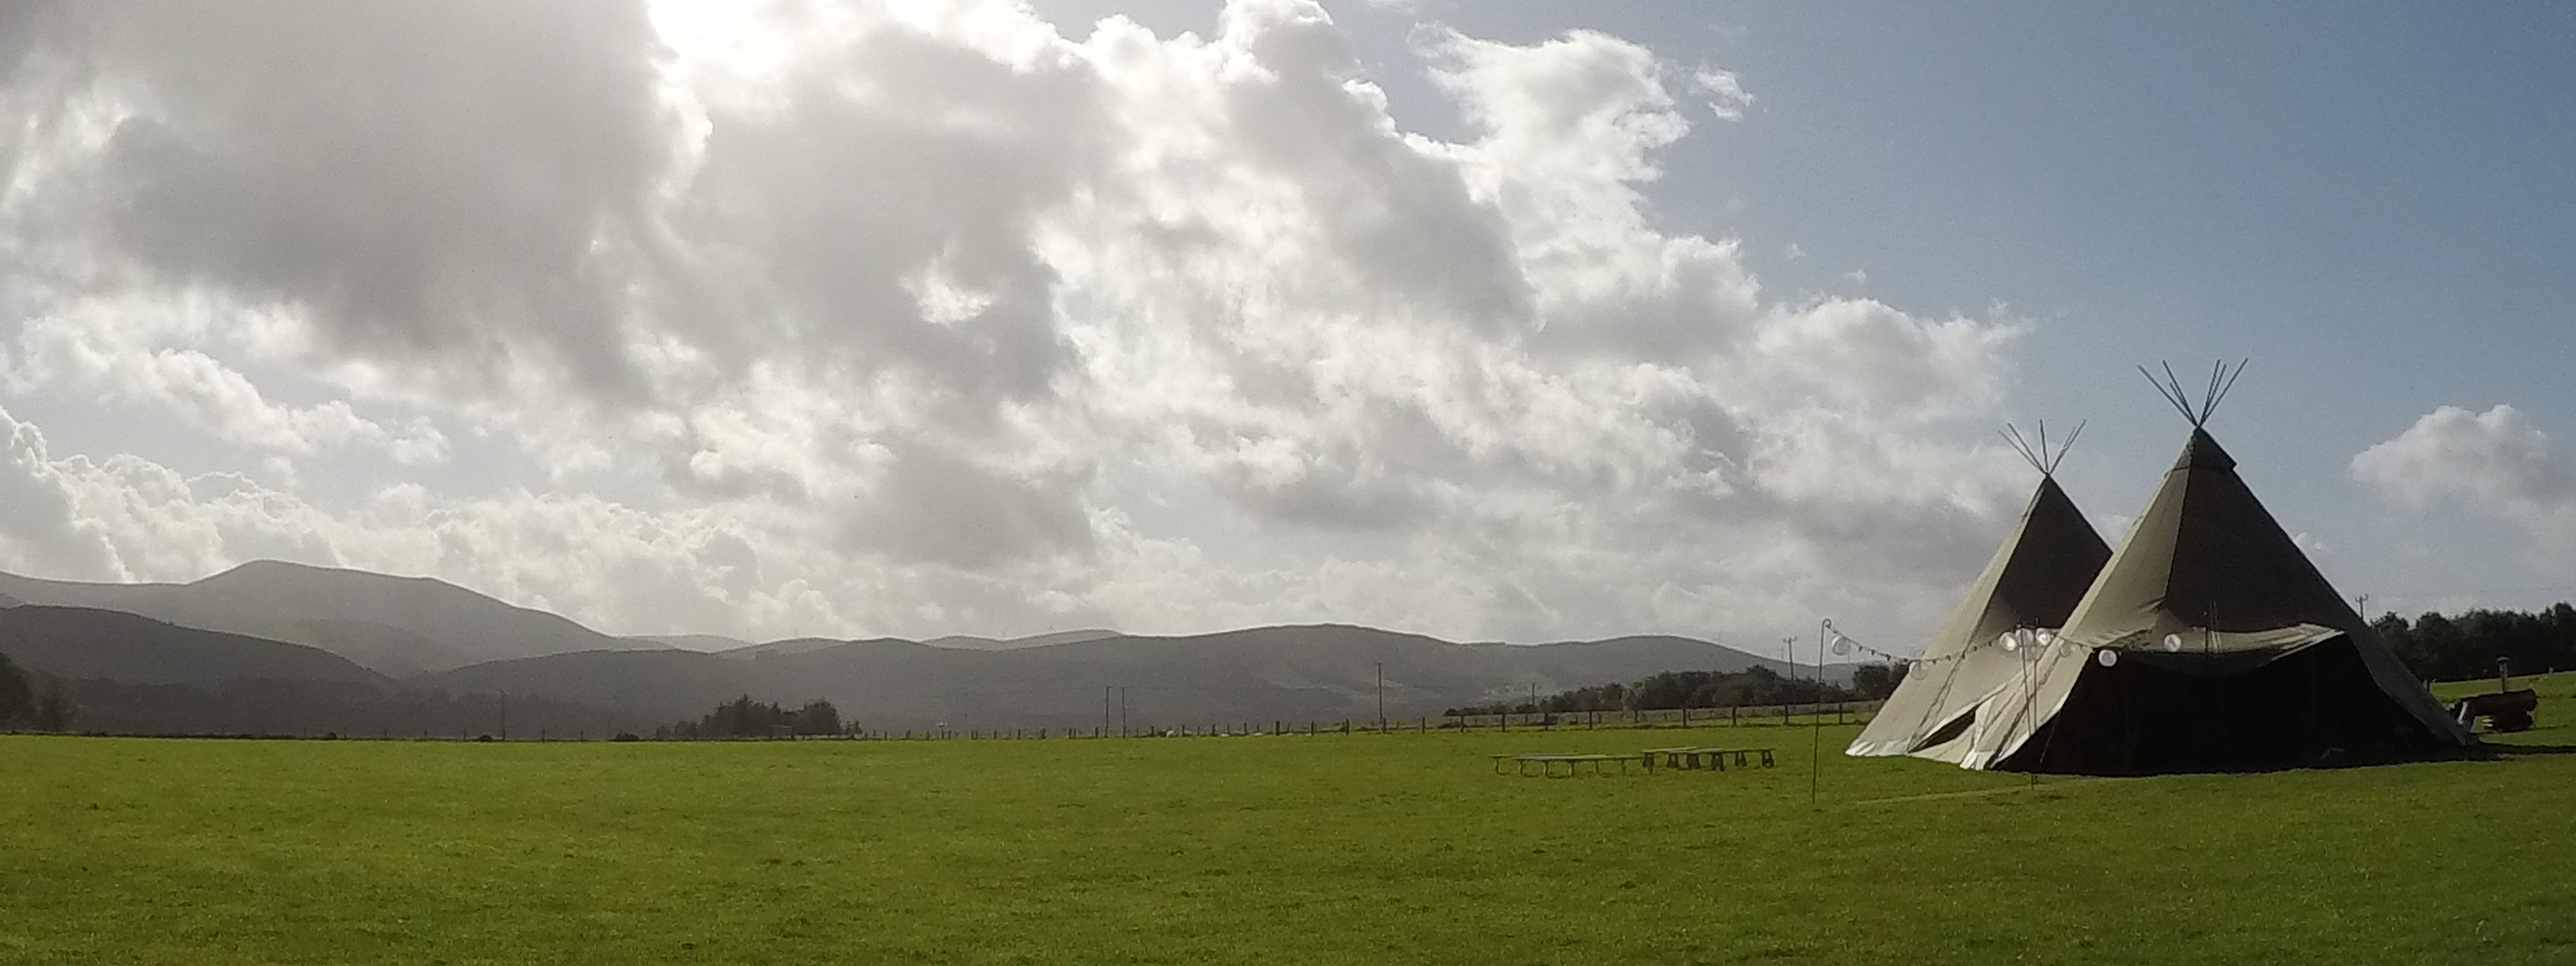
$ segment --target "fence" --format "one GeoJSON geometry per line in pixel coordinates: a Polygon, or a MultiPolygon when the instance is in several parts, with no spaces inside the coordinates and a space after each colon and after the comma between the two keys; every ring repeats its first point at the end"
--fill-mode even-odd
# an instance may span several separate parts
{"type": "MultiPolygon", "coordinates": [[[[1411,718],[1317,720],[1132,727],[1124,730],[1097,726],[1064,728],[856,730],[839,734],[685,738],[643,738],[631,733],[604,734],[578,730],[568,734],[546,730],[515,736],[459,731],[452,737],[430,731],[396,733],[382,728],[374,738],[398,740],[498,741],[771,740],[1046,740],[1134,737],[1222,737],[1485,731],[1533,731],[1784,726],[1818,723],[1866,723],[1884,703],[1878,700],[1733,707],[1542,712],[1499,714],[1423,716],[1411,718]]],[[[323,734],[249,733],[217,735],[147,735],[161,737],[308,738],[365,738],[365,733],[328,732],[323,734]]]]}
{"type": "Polygon", "coordinates": [[[1825,721],[1838,724],[1867,722],[1883,701],[1851,701],[1709,708],[1644,709],[1429,716],[1406,718],[1363,719],[1251,722],[1216,725],[1145,726],[1122,731],[1100,727],[987,730],[918,729],[862,732],[848,737],[866,740],[1027,740],[1120,737],[1226,737],[1469,731],[1533,731],[1805,725],[1825,721]]]}

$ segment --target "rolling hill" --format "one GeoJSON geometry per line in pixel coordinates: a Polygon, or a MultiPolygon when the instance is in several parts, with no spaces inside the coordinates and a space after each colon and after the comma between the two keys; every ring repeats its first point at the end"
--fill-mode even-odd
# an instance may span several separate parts
{"type": "Polygon", "coordinates": [[[669,646],[656,641],[611,637],[551,613],[518,607],[441,581],[270,561],[256,561],[189,583],[118,584],[53,581],[0,573],[0,592],[28,603],[125,611],[189,628],[230,633],[320,648],[387,675],[405,677],[489,661],[596,649],[660,649],[669,646]]]}
{"type": "Polygon", "coordinates": [[[926,640],[921,643],[936,647],[982,650],[1012,650],[1102,639],[1122,636],[1118,632],[1104,629],[1078,629],[1052,632],[1016,638],[1000,639],[970,635],[950,635],[926,640]]]}
{"type": "Polygon", "coordinates": [[[1376,715],[1378,665],[1384,666],[1388,715],[1409,719],[1492,698],[1638,678],[1666,670],[1738,671],[1783,665],[1701,640],[1648,636],[1537,645],[1463,644],[1363,627],[1315,625],[1259,628],[1184,637],[1114,636],[1003,650],[956,648],[892,639],[845,641],[799,638],[716,655],[681,652],[582,652],[474,665],[425,678],[422,682],[458,692],[506,691],[619,709],[666,721],[692,717],[737,694],[788,703],[823,697],[869,727],[1091,727],[1114,715],[1121,687],[1130,725],[1144,727],[1222,722],[1336,720],[1376,715]]]}
{"type": "Polygon", "coordinates": [[[341,709],[293,720],[383,724],[391,732],[415,722],[488,722],[496,729],[507,705],[554,707],[556,726],[639,728],[695,717],[737,694],[790,703],[825,697],[870,728],[1077,728],[1123,718],[1134,728],[1374,718],[1383,668],[1385,712],[1396,719],[1436,715],[1448,708],[1682,670],[1787,672],[1783,663],[1686,637],[1645,636],[1533,645],[1468,643],[1346,625],[1273,626],[1188,636],[1145,636],[1086,629],[1004,640],[960,635],[927,640],[805,638],[746,644],[711,635],[613,638],[556,615],[514,606],[440,581],[262,561],[185,584],[105,584],[52,581],[0,574],[0,595],[26,604],[0,611],[0,649],[61,678],[111,683],[150,729],[183,730],[190,721],[266,721],[247,710],[295,705],[341,709]],[[232,695],[223,709],[196,697],[130,691],[165,686],[232,695]],[[261,697],[241,681],[300,682],[261,697]],[[448,707],[449,696],[489,698],[470,708],[448,707]],[[324,685],[359,689],[337,698],[315,689],[324,685]],[[418,704],[395,714],[385,702],[418,704]]]}
{"type": "Polygon", "coordinates": [[[240,635],[187,628],[129,613],[86,608],[25,605],[0,609],[0,650],[23,666],[67,679],[104,679],[130,685],[176,684],[213,689],[241,680],[299,680],[381,685],[391,680],[339,656],[315,648],[240,635]]]}
{"type": "Polygon", "coordinates": [[[600,735],[653,723],[610,709],[551,699],[490,694],[451,695],[433,688],[414,688],[318,648],[177,625],[119,611],[34,605],[0,608],[0,652],[23,667],[67,682],[78,707],[73,729],[116,734],[194,734],[450,736],[510,731],[514,723],[521,734],[600,735]]]}

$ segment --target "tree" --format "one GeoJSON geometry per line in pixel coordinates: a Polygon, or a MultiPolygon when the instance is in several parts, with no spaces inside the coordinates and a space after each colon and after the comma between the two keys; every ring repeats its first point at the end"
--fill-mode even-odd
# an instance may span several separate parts
{"type": "Polygon", "coordinates": [[[2416,674],[2437,679],[2456,679],[2492,674],[2492,667],[2480,668],[2474,655],[2469,653],[2468,642],[2457,624],[2438,613],[2426,612],[2415,621],[2412,635],[2420,654],[2425,655],[2424,664],[2416,669],[2416,674]]]}
{"type": "Polygon", "coordinates": [[[794,716],[793,731],[799,735],[836,735],[842,732],[842,723],[836,708],[828,700],[816,699],[806,703],[794,716]]]}
{"type": "Polygon", "coordinates": [[[1904,678],[1907,668],[1905,664],[1862,664],[1852,671],[1852,690],[1858,694],[1862,700],[1881,700],[1891,695],[1904,678]]]}
{"type": "Polygon", "coordinates": [[[844,724],[835,707],[825,700],[814,699],[793,712],[774,702],[760,702],[743,695],[720,705],[704,718],[661,727],[655,731],[658,738],[763,738],[787,735],[831,735],[844,733],[844,724]]]}
{"type": "Polygon", "coordinates": [[[2374,620],[2371,626],[2415,676],[2430,680],[2467,680],[2493,677],[2498,657],[2506,659],[2516,674],[2537,673],[2576,665],[2576,607],[2563,602],[2542,611],[2530,612],[2474,609],[2451,616],[2427,612],[2411,622],[2391,612],[2374,620]]]}
{"type": "MultiPolygon", "coordinates": [[[[1612,683],[1559,692],[1534,701],[1497,702],[1449,709],[1450,714],[1528,713],[1542,711],[1559,713],[1625,709],[1656,710],[1807,703],[1873,699],[1857,685],[1862,679],[1856,671],[1854,688],[1805,679],[1791,680],[1761,665],[1740,672],[1720,673],[1699,670],[1660,672],[1628,685],[1612,683]]],[[[1885,677],[1884,687],[1890,692],[1903,672],[1901,667],[1867,666],[1885,677]]]]}
{"type": "Polygon", "coordinates": [[[34,697],[27,674],[4,654],[0,654],[0,723],[17,720],[32,708],[34,697]]]}
{"type": "Polygon", "coordinates": [[[59,679],[48,678],[36,700],[32,717],[34,726],[40,730],[52,732],[60,732],[66,730],[77,713],[77,705],[73,700],[69,690],[59,679]]]}

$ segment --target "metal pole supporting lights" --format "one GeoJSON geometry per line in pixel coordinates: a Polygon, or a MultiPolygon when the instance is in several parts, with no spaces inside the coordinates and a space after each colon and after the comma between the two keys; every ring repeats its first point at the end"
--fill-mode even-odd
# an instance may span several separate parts
{"type": "MultiPolygon", "coordinates": [[[[1820,620],[1820,642],[1817,684],[1819,688],[1818,695],[1820,700],[1825,681],[1824,664],[1827,649],[1837,656],[1848,656],[1859,645],[1841,632],[1827,619],[1820,620]]],[[[1817,798],[1822,758],[1820,748],[1821,716],[1821,700],[1813,707],[1815,718],[1811,732],[1811,807],[1817,798]]]]}
{"type": "MultiPolygon", "coordinates": [[[[2047,631],[2020,626],[1999,636],[1998,643],[2004,650],[2017,654],[2022,660],[2025,703],[2024,727],[2027,731],[2023,743],[2025,747],[2036,734],[2036,666],[2043,650],[2056,642],[2055,636],[2047,631]]],[[[2037,777],[2036,762],[2031,773],[2031,784],[2035,786],[2037,777]]]]}

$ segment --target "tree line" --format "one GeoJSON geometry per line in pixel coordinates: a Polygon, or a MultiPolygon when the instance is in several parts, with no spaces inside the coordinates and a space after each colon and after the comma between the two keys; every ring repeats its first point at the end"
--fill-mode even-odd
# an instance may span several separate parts
{"type": "Polygon", "coordinates": [[[1891,694],[1904,675],[1904,665],[1868,664],[1855,668],[1849,685],[1810,679],[1789,678],[1759,665],[1743,672],[1665,671],[1628,684],[1610,683],[1557,692],[1530,700],[1494,702],[1448,709],[1450,715],[1565,713],[1798,704],[1880,700],[1891,694]]]}
{"type": "Polygon", "coordinates": [[[857,733],[856,725],[844,723],[835,706],[826,700],[814,699],[793,710],[775,702],[756,702],[746,694],[721,704],[702,718],[658,727],[654,733],[657,739],[765,738],[807,736],[833,736],[857,733]]]}
{"type": "Polygon", "coordinates": [[[2538,612],[2474,609],[2451,616],[2428,612],[2411,621],[2390,612],[2373,621],[2373,627],[2412,673],[2424,680],[2459,680],[2494,676],[2501,657],[2515,674],[2535,674],[2562,668],[2576,668],[2576,606],[2561,602],[2538,612]]]}
{"type": "Polygon", "coordinates": [[[23,727],[43,731],[58,732],[68,729],[79,709],[65,683],[54,676],[23,670],[4,654],[0,654],[0,729],[23,727]]]}

